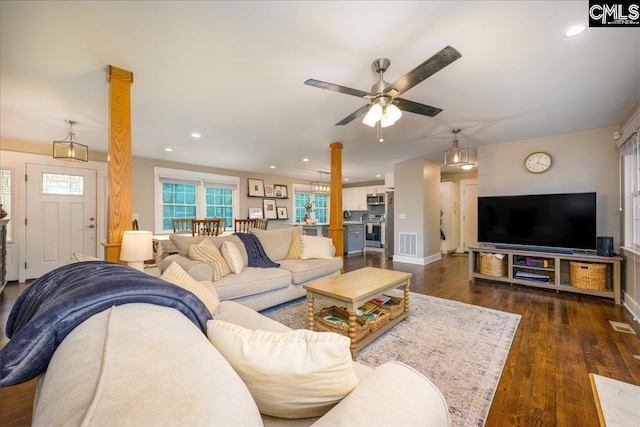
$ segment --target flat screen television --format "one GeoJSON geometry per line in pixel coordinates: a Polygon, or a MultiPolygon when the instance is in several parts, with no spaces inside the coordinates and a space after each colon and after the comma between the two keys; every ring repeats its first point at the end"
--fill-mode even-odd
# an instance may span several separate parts
{"type": "Polygon", "coordinates": [[[487,243],[572,249],[596,250],[596,192],[586,193],[553,194],[483,197],[478,197],[478,242],[487,243]]]}

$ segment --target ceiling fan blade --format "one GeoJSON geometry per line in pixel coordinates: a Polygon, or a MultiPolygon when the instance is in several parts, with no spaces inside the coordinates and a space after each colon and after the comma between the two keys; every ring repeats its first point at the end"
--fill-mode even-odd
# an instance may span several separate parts
{"type": "Polygon", "coordinates": [[[451,46],[447,46],[408,73],[401,77],[386,89],[385,92],[395,89],[400,95],[461,57],[461,53],[451,46]]]}
{"type": "Polygon", "coordinates": [[[346,125],[355,119],[367,112],[371,105],[367,104],[362,107],[351,114],[336,124],[336,126],[346,125]]]}
{"type": "Polygon", "coordinates": [[[306,85],[312,86],[328,90],[347,94],[359,97],[364,97],[369,95],[369,93],[360,90],[342,86],[317,80],[313,79],[309,79],[304,82],[305,86],[306,85]]]}
{"type": "Polygon", "coordinates": [[[423,104],[418,103],[404,99],[400,98],[395,98],[394,102],[398,107],[401,110],[423,115],[433,117],[440,113],[442,109],[423,104]]]}

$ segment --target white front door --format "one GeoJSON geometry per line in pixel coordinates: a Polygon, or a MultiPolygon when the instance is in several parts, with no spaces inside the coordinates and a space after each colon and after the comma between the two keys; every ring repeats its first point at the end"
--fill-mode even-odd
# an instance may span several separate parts
{"type": "Polygon", "coordinates": [[[97,170],[62,166],[52,166],[27,163],[26,208],[26,279],[36,278],[66,263],[74,252],[96,257],[97,247],[96,235],[97,229],[96,200],[97,170]]]}
{"type": "Polygon", "coordinates": [[[460,180],[462,195],[462,231],[463,241],[461,245],[464,251],[467,252],[470,245],[477,245],[478,213],[478,206],[477,202],[478,196],[477,180],[460,180]]]}

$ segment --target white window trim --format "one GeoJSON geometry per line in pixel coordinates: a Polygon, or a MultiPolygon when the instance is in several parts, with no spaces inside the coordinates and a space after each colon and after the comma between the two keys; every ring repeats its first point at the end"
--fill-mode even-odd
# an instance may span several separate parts
{"type": "MultiPolygon", "coordinates": [[[[633,219],[634,217],[633,195],[640,190],[640,176],[636,176],[634,181],[634,174],[640,174],[640,165],[634,163],[640,161],[640,153],[636,153],[635,155],[622,157],[620,161],[620,208],[623,212],[622,220],[624,233],[621,237],[621,247],[636,252],[640,250],[640,242],[635,240],[636,233],[633,219]],[[622,175],[623,170],[627,171],[631,169],[635,170],[629,175],[622,175]]],[[[616,145],[619,147],[637,131],[640,129],[640,108],[627,123],[621,131],[621,136],[616,145]]],[[[637,134],[636,138],[640,137],[637,134]]]]}
{"type": "MultiPolygon", "coordinates": [[[[293,213],[292,217],[295,221],[295,193],[298,192],[312,193],[312,200],[314,200],[314,192],[313,192],[310,184],[293,183],[292,186],[293,191],[292,195],[293,203],[293,213]]],[[[331,197],[329,196],[327,207],[327,221],[329,221],[330,215],[331,197]]],[[[311,213],[311,218],[315,218],[315,211],[311,213]]]]}
{"type": "Polygon", "coordinates": [[[162,229],[162,180],[170,180],[187,181],[198,185],[196,197],[197,197],[197,212],[199,218],[204,218],[206,208],[204,202],[204,188],[213,186],[217,184],[224,188],[230,188],[233,192],[233,200],[232,209],[234,218],[239,217],[239,191],[240,177],[176,169],[158,167],[154,167],[154,234],[167,234],[167,231],[162,229]]]}

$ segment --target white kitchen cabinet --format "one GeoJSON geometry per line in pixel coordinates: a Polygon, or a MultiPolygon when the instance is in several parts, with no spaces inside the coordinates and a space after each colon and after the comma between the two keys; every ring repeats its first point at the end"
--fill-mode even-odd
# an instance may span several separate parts
{"type": "Polygon", "coordinates": [[[343,188],[343,210],[358,211],[364,211],[368,209],[367,206],[366,196],[367,192],[367,187],[351,187],[347,188],[343,188]]]}
{"type": "Polygon", "coordinates": [[[380,184],[382,185],[370,186],[365,187],[366,189],[366,194],[377,194],[375,195],[383,194],[385,193],[385,189],[384,185],[380,184]]]}
{"type": "Polygon", "coordinates": [[[458,189],[458,184],[451,182],[441,182],[440,186],[442,219],[441,225],[441,229],[445,236],[445,240],[441,241],[441,253],[447,253],[455,251],[459,245],[459,226],[458,189]]]}
{"type": "Polygon", "coordinates": [[[349,187],[342,189],[342,210],[349,211],[367,211],[367,187],[349,187]]]}
{"type": "Polygon", "coordinates": [[[385,188],[388,189],[394,189],[394,174],[393,172],[389,172],[385,174],[385,188]]]}

